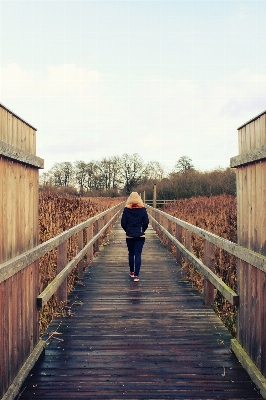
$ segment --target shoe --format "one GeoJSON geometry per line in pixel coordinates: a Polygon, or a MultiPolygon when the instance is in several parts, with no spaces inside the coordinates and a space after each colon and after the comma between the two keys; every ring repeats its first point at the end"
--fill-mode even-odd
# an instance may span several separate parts
{"type": "Polygon", "coordinates": [[[139,277],[138,276],[134,276],[134,280],[135,282],[139,281],[139,277]]]}
{"type": "Polygon", "coordinates": [[[130,272],[129,275],[130,277],[134,278],[134,272],[130,272]]]}

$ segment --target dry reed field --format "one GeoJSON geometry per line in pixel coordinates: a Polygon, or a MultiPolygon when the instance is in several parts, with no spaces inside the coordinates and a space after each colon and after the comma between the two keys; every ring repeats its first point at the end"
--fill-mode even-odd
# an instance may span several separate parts
{"type": "MultiPolygon", "coordinates": [[[[45,192],[40,192],[39,199],[39,243],[42,243],[52,238],[66,230],[96,215],[122,201],[124,199],[118,198],[107,198],[103,197],[91,198],[78,198],[73,196],[63,195],[57,195],[45,192]]],[[[57,264],[56,249],[47,254],[39,260],[39,268],[40,272],[39,281],[39,290],[40,294],[44,289],[56,276],[57,264]]],[[[43,333],[47,328],[54,316],[60,314],[65,315],[68,305],[58,304],[56,296],[52,297],[40,315],[40,332],[43,333]]],[[[78,242],[76,236],[69,242],[68,255],[69,262],[77,253],[78,242]]],[[[68,294],[72,289],[74,284],[77,279],[76,269],[74,269],[68,278],[68,294]]],[[[86,234],[83,240],[86,241],[86,234]]]]}
{"type": "MultiPolygon", "coordinates": [[[[167,213],[180,219],[190,223],[231,241],[236,243],[237,238],[236,215],[236,197],[228,195],[222,195],[220,196],[191,198],[177,201],[173,203],[166,204],[163,209],[167,213]]],[[[215,258],[215,273],[229,286],[236,291],[236,261],[235,257],[216,247],[215,258]]],[[[236,327],[235,322],[236,312],[235,307],[232,306],[217,292],[214,306],[215,310],[229,330],[234,336],[236,327]]],[[[193,285],[201,292],[203,291],[203,277],[199,271],[191,264],[184,260],[182,266],[184,279],[188,279],[192,281],[193,285]]],[[[192,246],[193,252],[199,259],[203,261],[203,250],[204,246],[203,239],[192,233],[192,246]]]]}

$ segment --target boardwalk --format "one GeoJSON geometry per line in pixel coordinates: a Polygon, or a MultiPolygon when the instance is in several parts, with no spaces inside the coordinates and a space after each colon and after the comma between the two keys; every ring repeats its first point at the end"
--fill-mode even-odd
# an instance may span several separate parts
{"type": "Polygon", "coordinates": [[[72,316],[54,321],[49,329],[49,333],[57,331],[47,348],[44,357],[39,361],[26,382],[18,398],[22,400],[41,399],[113,399],[211,399],[250,399],[254,400],[262,398],[245,372],[229,349],[230,335],[211,309],[203,305],[202,298],[188,283],[180,280],[180,267],[176,264],[173,256],[162,246],[153,230],[149,227],[143,253],[143,263],[139,282],[135,282],[128,276],[127,253],[124,242],[124,235],[118,223],[113,231],[109,245],[105,246],[93,263],[86,271],[82,284],[76,286],[70,298],[72,316]]]}

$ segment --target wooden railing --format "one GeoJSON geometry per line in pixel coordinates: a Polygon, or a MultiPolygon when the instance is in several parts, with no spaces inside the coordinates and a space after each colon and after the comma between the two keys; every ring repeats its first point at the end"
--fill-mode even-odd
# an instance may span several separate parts
{"type": "MultiPolygon", "coordinates": [[[[263,274],[265,282],[266,264],[266,256],[248,249],[193,225],[147,205],[150,218],[153,227],[160,235],[162,234],[170,252],[173,244],[176,248],[176,261],[181,265],[183,256],[196,267],[200,270],[204,277],[204,304],[213,306],[215,293],[214,287],[233,305],[237,307],[238,319],[243,313],[243,309],[250,301],[251,297],[257,300],[250,291],[254,291],[254,288],[248,288],[245,294],[240,298],[238,294],[222,281],[213,271],[214,262],[215,246],[223,250],[236,257],[237,261],[246,263],[252,266],[263,274]],[[204,252],[203,261],[197,258],[192,252],[192,234],[197,235],[204,240],[204,252]],[[185,246],[184,246],[182,238],[185,238],[185,246]],[[174,230],[175,236],[173,234],[174,230]]],[[[266,380],[261,371],[252,360],[239,341],[240,332],[237,331],[237,338],[231,340],[231,348],[240,362],[249,374],[254,383],[259,387],[261,393],[266,399],[266,380]]],[[[246,324],[238,323],[237,328],[241,330],[242,335],[250,329],[253,329],[246,324]]],[[[265,320],[261,320],[262,316],[258,316],[259,319],[258,324],[265,324],[265,320]]],[[[265,330],[261,332],[261,342],[263,342],[265,335],[265,330]]],[[[261,359],[265,354],[265,348],[261,348],[261,359]]],[[[261,292],[257,297],[264,296],[261,292]]]]}
{"type": "MultiPolygon", "coordinates": [[[[56,293],[59,302],[67,302],[67,277],[77,265],[78,275],[81,279],[83,275],[83,259],[86,255],[89,261],[95,252],[99,251],[99,240],[105,234],[106,230],[114,224],[119,217],[124,205],[124,201],[107,210],[70,229],[47,241],[0,265],[0,288],[7,281],[13,278],[16,274],[24,271],[27,267],[40,259],[44,255],[52,250],[57,248],[57,274],[53,281],[49,283],[43,292],[38,295],[35,299],[37,306],[31,308],[27,303],[23,305],[24,314],[20,313],[19,320],[13,320],[14,324],[11,328],[12,332],[19,331],[14,335],[9,334],[9,343],[5,345],[5,338],[4,331],[6,328],[5,321],[0,320],[4,328],[0,333],[1,345],[1,360],[2,365],[1,374],[5,373],[5,364],[11,364],[17,360],[12,361],[13,355],[12,351],[9,356],[8,349],[11,351],[17,347],[18,336],[21,329],[19,326],[23,326],[33,320],[38,319],[38,311],[45,305],[52,295],[56,293]],[[67,255],[69,239],[75,235],[78,235],[78,254],[70,261],[67,260],[67,255]],[[84,235],[86,229],[86,234],[87,242],[84,246],[84,235]]],[[[44,342],[40,340],[22,366],[12,383],[8,388],[2,387],[1,391],[5,393],[1,400],[14,399],[21,385],[44,349],[44,342]]],[[[16,310],[9,310],[10,315],[17,315],[16,310]]],[[[21,337],[22,341],[26,338],[21,337]]],[[[38,329],[38,323],[35,328],[38,329]]],[[[6,380],[2,379],[2,383],[6,380]]]]}
{"type": "Polygon", "coordinates": [[[223,295],[232,305],[237,306],[239,303],[239,296],[213,272],[213,265],[214,245],[240,259],[253,265],[262,271],[266,273],[266,257],[258,253],[252,251],[239,245],[200,228],[147,205],[148,210],[153,228],[157,231],[161,231],[169,240],[168,245],[169,250],[171,250],[170,244],[173,243],[177,250],[176,255],[177,262],[181,264],[183,255],[187,259],[197,268],[201,271],[205,278],[204,302],[207,305],[213,304],[214,296],[214,292],[210,289],[209,284],[213,285],[216,289],[220,291],[223,295]],[[198,259],[191,251],[191,234],[193,233],[204,239],[204,262],[198,259]],[[186,247],[182,243],[182,236],[186,238],[186,247]],[[175,236],[173,236],[173,223],[175,226],[175,236]]]}

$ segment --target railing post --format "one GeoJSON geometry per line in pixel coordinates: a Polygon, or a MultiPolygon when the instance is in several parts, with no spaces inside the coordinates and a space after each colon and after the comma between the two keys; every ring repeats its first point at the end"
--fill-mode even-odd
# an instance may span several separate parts
{"type": "MultiPolygon", "coordinates": [[[[93,224],[92,224],[86,229],[87,233],[87,244],[93,237],[93,224]]],[[[91,259],[92,261],[93,255],[93,246],[92,244],[87,252],[86,257],[87,255],[87,263],[89,263],[91,259]]]]}
{"type": "MultiPolygon", "coordinates": [[[[0,204],[1,237],[0,252],[0,264],[8,261],[37,246],[39,238],[38,193],[39,186],[38,169],[43,167],[43,160],[36,156],[36,129],[9,110],[0,103],[0,139],[1,143],[0,154],[1,197],[0,204]]],[[[0,374],[1,378],[0,389],[0,399],[5,394],[25,362],[39,342],[39,313],[36,299],[38,295],[39,281],[39,265],[37,260],[19,272],[0,283],[0,296],[3,300],[0,307],[0,374]],[[19,350],[14,358],[14,348],[19,350]]]]}
{"type": "MultiPolygon", "coordinates": [[[[206,240],[204,240],[204,264],[213,271],[214,271],[215,256],[215,247],[213,244],[206,240]]],[[[214,302],[215,292],[213,284],[211,284],[204,276],[204,304],[207,305],[213,306],[214,302]]]]}
{"type": "MultiPolygon", "coordinates": [[[[176,223],[175,230],[175,236],[177,240],[181,243],[182,243],[182,227],[176,223]]],[[[182,262],[183,256],[182,252],[177,248],[176,249],[176,260],[177,264],[178,264],[182,266],[182,262]]]]}
{"type": "Polygon", "coordinates": [[[156,184],[154,184],[153,189],[153,207],[155,208],[157,207],[157,203],[156,205],[157,201],[157,197],[156,188],[156,184]]]}
{"type": "MultiPolygon", "coordinates": [[[[168,231],[172,236],[172,221],[170,220],[168,220],[168,231]]],[[[167,248],[170,253],[172,250],[172,242],[170,238],[168,238],[168,243],[167,248]]]]}
{"type": "MultiPolygon", "coordinates": [[[[99,219],[95,221],[94,228],[94,235],[98,234],[98,233],[100,229],[100,221],[99,219]]],[[[95,242],[94,246],[94,250],[96,254],[99,250],[99,239],[95,242]]]]}
{"type": "Polygon", "coordinates": [[[190,231],[186,230],[185,237],[185,244],[188,251],[191,252],[192,247],[191,240],[192,233],[190,231]]]}
{"type": "MultiPolygon", "coordinates": [[[[78,264],[78,275],[79,279],[82,279],[84,276],[84,260],[82,259],[78,264]]],[[[83,230],[81,230],[78,234],[78,252],[80,252],[83,248],[83,230]]]]}
{"type": "MultiPolygon", "coordinates": [[[[191,252],[192,247],[191,240],[192,233],[186,229],[185,232],[185,246],[188,251],[191,252]]],[[[187,266],[191,263],[190,262],[185,256],[186,262],[186,266],[189,267],[187,266]]]]}
{"type": "MultiPolygon", "coordinates": [[[[67,264],[68,262],[67,255],[68,245],[68,241],[65,241],[57,247],[57,274],[62,271],[67,264]]],[[[65,279],[58,289],[57,292],[58,303],[64,302],[65,304],[67,301],[67,279],[65,279]]]]}
{"type": "MultiPolygon", "coordinates": [[[[231,168],[236,168],[237,182],[237,232],[238,244],[266,256],[266,244],[265,240],[266,224],[266,150],[266,111],[252,119],[238,128],[238,141],[239,155],[230,159],[230,164],[231,168]]],[[[266,305],[265,301],[266,287],[266,273],[248,263],[238,260],[237,265],[237,289],[240,301],[237,316],[237,330],[236,337],[240,345],[263,375],[266,379],[266,305]]]]}

